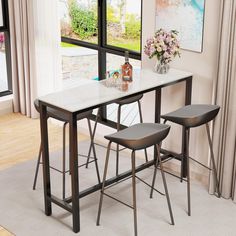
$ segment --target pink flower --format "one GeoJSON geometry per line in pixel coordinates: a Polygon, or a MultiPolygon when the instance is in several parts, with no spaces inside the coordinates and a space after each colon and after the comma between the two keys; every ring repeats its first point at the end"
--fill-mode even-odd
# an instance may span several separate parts
{"type": "Polygon", "coordinates": [[[147,39],[146,44],[144,48],[144,53],[151,58],[155,56],[157,57],[157,58],[160,62],[165,64],[170,62],[176,55],[180,56],[180,50],[179,41],[177,40],[178,32],[174,30],[172,30],[168,32],[162,29],[158,29],[160,30],[157,30],[152,38],[147,39]]]}
{"type": "Polygon", "coordinates": [[[0,43],[3,43],[5,40],[4,33],[0,33],[0,43]]]}

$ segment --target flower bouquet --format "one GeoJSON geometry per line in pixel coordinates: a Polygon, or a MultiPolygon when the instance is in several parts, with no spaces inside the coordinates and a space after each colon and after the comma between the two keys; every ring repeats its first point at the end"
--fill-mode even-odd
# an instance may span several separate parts
{"type": "Polygon", "coordinates": [[[157,58],[157,62],[155,68],[155,70],[159,73],[164,74],[162,73],[167,73],[169,69],[169,64],[176,55],[180,56],[180,47],[178,39],[177,40],[178,33],[176,30],[172,30],[168,32],[162,29],[160,29],[155,32],[155,35],[151,38],[147,39],[144,49],[145,54],[151,59],[151,58],[155,57],[157,58]]]}

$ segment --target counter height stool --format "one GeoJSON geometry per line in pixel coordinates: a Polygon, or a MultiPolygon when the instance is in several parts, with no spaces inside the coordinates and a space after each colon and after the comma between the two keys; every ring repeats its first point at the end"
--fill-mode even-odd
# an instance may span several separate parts
{"type": "MultiPolygon", "coordinates": [[[[142,99],[143,95],[144,94],[138,94],[140,95],[136,95],[129,98],[120,99],[116,101],[116,104],[118,104],[117,119],[117,131],[120,131],[121,117],[121,107],[124,105],[126,105],[137,102],[139,111],[140,123],[143,123],[142,112],[141,108],[141,104],[140,100],[142,99]]],[[[116,175],[120,174],[119,173],[119,152],[124,149],[119,149],[119,144],[117,144],[116,151],[116,175]]],[[[93,134],[93,138],[94,138],[96,130],[98,120],[100,111],[100,107],[98,110],[97,117],[95,122],[93,134]]],[[[146,163],[148,161],[148,157],[146,147],[144,150],[146,163]]],[[[91,152],[91,148],[90,146],[90,150],[89,154],[91,152]]],[[[88,164],[85,166],[88,167],[88,164]]],[[[88,161],[89,163],[89,159],[88,157],[88,161]]]]}
{"type": "MultiPolygon", "coordinates": [[[[189,105],[181,108],[177,110],[161,116],[164,120],[164,122],[169,121],[179,124],[183,126],[183,136],[185,141],[184,153],[182,153],[181,180],[183,179],[183,162],[185,158],[187,164],[186,169],[187,167],[187,185],[188,207],[188,213],[189,217],[191,214],[190,191],[190,173],[189,158],[190,160],[189,153],[189,132],[190,128],[199,127],[197,126],[206,125],[207,136],[210,148],[210,154],[215,181],[216,187],[215,185],[219,197],[220,197],[219,182],[217,177],[217,173],[212,144],[208,122],[212,121],[215,118],[219,111],[220,107],[216,105],[207,105],[198,104],[194,105],[189,105]]],[[[203,166],[205,166],[197,161],[196,162],[203,166]]],[[[192,157],[191,159],[195,161],[192,157]]],[[[206,165],[205,167],[209,169],[206,165]]]]}
{"type": "MultiPolygon", "coordinates": [[[[69,117],[65,114],[57,110],[52,108],[48,108],[47,112],[48,116],[47,118],[51,117],[57,120],[64,122],[63,129],[63,140],[62,161],[62,170],[59,170],[53,167],[50,167],[53,169],[61,173],[62,173],[62,198],[65,199],[65,174],[70,171],[66,171],[66,127],[69,121],[69,117]]],[[[93,156],[94,154],[93,160],[89,162],[95,162],[95,166],[98,180],[98,183],[100,183],[100,179],[99,170],[98,166],[97,161],[96,153],[92,137],[92,132],[91,123],[89,119],[89,118],[92,114],[92,110],[78,114],[77,117],[77,121],[84,119],[87,119],[90,137],[90,146],[93,151],[93,156]]],[[[42,149],[42,144],[40,144],[40,147],[38,157],[35,174],[33,186],[33,190],[35,190],[36,186],[39,168],[40,163],[41,165],[42,149]]],[[[40,112],[39,105],[39,101],[35,100],[34,104],[37,111],[40,112]]],[[[87,155],[78,154],[79,156],[83,156],[87,157],[87,155]]],[[[83,164],[78,167],[80,167],[85,165],[87,164],[83,164]]]]}
{"type": "MultiPolygon", "coordinates": [[[[136,176],[135,171],[135,151],[147,148],[154,145],[157,149],[157,156],[154,157],[154,165],[156,168],[154,168],[153,182],[153,186],[154,186],[157,168],[158,163],[160,164],[160,168],[167,201],[168,205],[171,222],[174,226],[174,221],[166,181],[164,173],[162,166],[160,155],[160,144],[165,137],[169,134],[170,126],[164,124],[142,123],[141,124],[137,124],[123,130],[117,132],[113,134],[104,137],[109,140],[106,157],[103,179],[103,182],[100,197],[97,220],[97,225],[99,225],[102,206],[103,200],[104,195],[109,197],[133,209],[134,219],[134,232],[135,236],[138,236],[137,229],[137,217],[136,194],[136,185],[135,180],[136,176]],[[107,172],[108,168],[109,156],[110,151],[112,142],[123,146],[127,148],[132,150],[131,160],[132,180],[133,205],[131,206],[105,193],[105,185],[107,172]]],[[[152,192],[155,187],[152,187],[151,194],[152,198],[152,192]]]]}

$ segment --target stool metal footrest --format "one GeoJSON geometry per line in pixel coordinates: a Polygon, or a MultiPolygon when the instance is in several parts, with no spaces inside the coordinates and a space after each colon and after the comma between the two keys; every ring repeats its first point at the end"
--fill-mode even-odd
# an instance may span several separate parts
{"type": "MultiPolygon", "coordinates": [[[[179,176],[172,173],[168,171],[164,170],[164,172],[170,175],[182,180],[186,182],[188,181],[184,178],[179,177],[179,176]]],[[[160,168],[158,167],[156,168],[160,170],[160,168]]]]}
{"type": "Polygon", "coordinates": [[[143,183],[148,186],[155,191],[163,196],[164,196],[166,195],[155,188],[153,187],[145,181],[138,177],[138,176],[134,176],[143,183]]]}
{"type": "Polygon", "coordinates": [[[212,169],[198,161],[191,157],[189,157],[190,159],[203,167],[211,171],[212,169]]]}
{"type": "MultiPolygon", "coordinates": [[[[106,149],[108,147],[106,146],[105,145],[94,142],[94,146],[95,145],[102,147],[106,149]]],[[[119,151],[122,151],[128,148],[122,147],[124,148],[120,148],[119,151]]],[[[115,152],[118,150],[111,148],[111,151],[115,151],[115,152]]]]}
{"type": "Polygon", "coordinates": [[[134,207],[116,198],[104,192],[102,194],[120,203],[132,209],[134,209],[134,207]]]}

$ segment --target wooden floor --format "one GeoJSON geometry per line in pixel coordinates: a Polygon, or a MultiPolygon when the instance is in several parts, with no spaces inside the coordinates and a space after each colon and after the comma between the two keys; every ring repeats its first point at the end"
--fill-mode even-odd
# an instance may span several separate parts
{"type": "MultiPolygon", "coordinates": [[[[40,142],[40,130],[39,119],[31,119],[18,113],[12,113],[4,116],[0,116],[0,170],[11,167],[12,165],[29,160],[37,158],[40,142]]],[[[49,122],[49,137],[50,151],[55,151],[61,149],[62,145],[62,124],[57,123],[53,122],[49,122]]],[[[133,103],[122,107],[121,123],[128,126],[139,122],[138,108],[137,103],[133,103]]],[[[117,121],[117,104],[112,104],[108,106],[107,114],[110,120],[117,121]]],[[[78,140],[81,141],[89,138],[88,136],[80,133],[78,136],[78,140]]],[[[68,145],[68,138],[67,143],[68,145]]]]}
{"type": "MultiPolygon", "coordinates": [[[[11,167],[12,165],[23,162],[29,160],[37,158],[40,142],[39,119],[31,119],[24,116],[18,113],[13,113],[8,115],[0,116],[0,170],[11,167]]],[[[50,151],[60,150],[62,146],[62,124],[55,124],[49,121],[49,139],[50,151]]],[[[78,139],[80,141],[88,139],[88,135],[79,134],[78,139]]]]}
{"type": "Polygon", "coordinates": [[[0,236],[14,236],[14,234],[12,234],[12,233],[8,231],[4,228],[1,226],[0,227],[0,236]]]}

